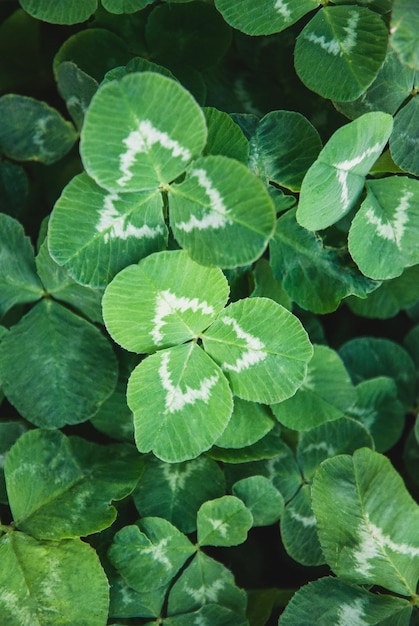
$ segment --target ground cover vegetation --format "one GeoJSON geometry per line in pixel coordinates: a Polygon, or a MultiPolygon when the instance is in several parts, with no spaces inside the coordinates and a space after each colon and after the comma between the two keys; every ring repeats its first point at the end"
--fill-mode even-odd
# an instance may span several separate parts
{"type": "Polygon", "coordinates": [[[0,4],[0,621],[11,626],[265,626],[401,626],[419,623],[419,422],[416,418],[419,357],[419,119],[419,8],[416,0],[159,0],[3,0],[0,4]]]}

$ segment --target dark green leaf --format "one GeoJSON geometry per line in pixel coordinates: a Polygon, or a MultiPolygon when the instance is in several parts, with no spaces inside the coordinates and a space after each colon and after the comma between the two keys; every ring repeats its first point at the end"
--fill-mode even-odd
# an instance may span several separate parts
{"type": "Polygon", "coordinates": [[[86,0],[82,3],[77,0],[55,0],[52,2],[40,2],[37,0],[19,0],[20,4],[24,10],[37,19],[57,24],[73,24],[85,21],[93,14],[97,7],[97,0],[86,0]]]}
{"type": "Polygon", "coordinates": [[[391,154],[395,162],[402,170],[419,176],[419,139],[417,135],[417,128],[419,121],[419,98],[415,97],[408,102],[396,115],[394,121],[394,128],[390,140],[390,148],[391,154]]]}

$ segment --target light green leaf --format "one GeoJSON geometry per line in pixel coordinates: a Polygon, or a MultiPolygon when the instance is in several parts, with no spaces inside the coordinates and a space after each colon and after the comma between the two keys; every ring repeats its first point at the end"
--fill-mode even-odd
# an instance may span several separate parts
{"type": "MultiPolygon", "coordinates": [[[[15,443],[22,434],[26,432],[27,428],[22,422],[14,421],[2,421],[0,424],[0,504],[8,504],[8,498],[4,475],[4,466],[6,454],[14,443],[15,443]]],[[[0,403],[1,401],[1,391],[0,393],[0,403]]]]}
{"type": "Polygon", "coordinates": [[[69,274],[65,268],[59,266],[52,258],[48,250],[47,243],[45,240],[41,246],[38,254],[36,258],[36,265],[39,277],[42,281],[46,292],[57,300],[61,302],[69,304],[78,310],[92,321],[102,323],[101,301],[103,294],[103,290],[97,289],[82,285],[75,281],[69,274]]]}
{"type": "Polygon", "coordinates": [[[197,524],[198,542],[200,546],[210,545],[215,546],[234,546],[242,543],[247,539],[247,534],[253,523],[253,517],[241,499],[234,496],[222,496],[222,497],[204,502],[199,509],[197,516],[197,524]]]}
{"type": "Polygon", "coordinates": [[[152,451],[158,458],[171,463],[192,459],[211,447],[224,430],[230,418],[233,407],[232,395],[227,381],[221,370],[195,342],[161,351],[143,360],[134,371],[128,383],[127,395],[128,403],[134,415],[135,438],[138,449],[142,452],[152,451]]]}
{"type": "Polygon", "coordinates": [[[234,464],[249,463],[253,461],[258,461],[262,459],[269,459],[277,456],[278,452],[278,446],[281,442],[281,433],[279,425],[275,425],[264,437],[252,444],[244,447],[236,448],[223,448],[216,446],[212,447],[206,454],[216,460],[234,464]]]}
{"type": "Polygon", "coordinates": [[[38,161],[45,164],[50,164],[56,162],[69,152],[78,137],[72,124],[66,121],[56,110],[45,103],[30,97],[8,93],[0,98],[0,151],[11,159],[19,161],[38,161]]]}
{"type": "Polygon", "coordinates": [[[117,510],[108,503],[113,500],[121,500],[133,490],[141,474],[142,462],[134,447],[120,444],[101,446],[77,437],[67,438],[59,431],[44,431],[36,428],[21,436],[8,453],[5,465],[5,476],[10,505],[16,526],[21,530],[37,538],[58,540],[83,536],[98,532],[111,525],[116,518],[117,510]]]}
{"type": "Polygon", "coordinates": [[[239,125],[234,122],[228,114],[213,107],[205,107],[203,109],[208,129],[208,134],[207,143],[203,152],[203,156],[212,155],[221,155],[236,159],[247,165],[249,156],[249,143],[239,125]]]}
{"type": "Polygon", "coordinates": [[[206,265],[217,265],[226,269],[250,263],[260,257],[273,233],[275,222],[275,215],[272,201],[264,185],[245,165],[227,157],[218,155],[204,157],[194,162],[182,183],[173,185],[169,192],[170,222],[174,236],[180,245],[187,250],[193,259],[206,265]]]}
{"type": "Polygon", "coordinates": [[[273,404],[271,408],[275,416],[282,424],[294,430],[305,430],[329,421],[337,419],[343,416],[345,412],[356,400],[356,393],[349,376],[341,360],[335,351],[325,346],[317,345],[314,348],[313,357],[308,366],[307,374],[301,386],[292,397],[278,404],[273,404]]]}
{"type": "Polygon", "coordinates": [[[41,298],[43,291],[42,285],[36,273],[36,269],[33,248],[20,223],[6,214],[0,213],[0,264],[1,268],[0,277],[0,318],[16,304],[33,302],[41,298]]]}
{"type": "Polygon", "coordinates": [[[195,553],[195,548],[184,535],[166,520],[155,517],[142,518],[136,525],[126,526],[116,533],[108,553],[109,560],[119,571],[129,586],[138,591],[150,592],[169,583],[190,556],[195,553]]]}
{"type": "Polygon", "coordinates": [[[102,86],[96,93],[87,112],[81,136],[80,153],[87,173],[101,186],[113,192],[143,191],[147,190],[154,191],[161,185],[166,185],[182,173],[193,158],[200,154],[206,142],[207,132],[203,113],[191,95],[175,81],[154,72],[141,72],[127,75],[119,81],[113,81],[102,86]],[[114,117],[117,106],[118,116],[114,117]]]}
{"type": "Polygon", "coordinates": [[[166,618],[165,625],[170,626],[196,626],[197,623],[201,626],[248,626],[249,623],[244,615],[238,614],[236,612],[217,604],[206,604],[196,611],[189,613],[166,618]]]}
{"type": "Polygon", "coordinates": [[[356,403],[347,410],[347,415],[359,420],[368,430],[374,439],[375,449],[379,452],[385,452],[399,441],[404,429],[405,417],[405,409],[397,396],[397,387],[395,382],[391,377],[381,376],[360,382],[356,387],[357,397],[356,403]]]}
{"type": "Polygon", "coordinates": [[[111,13],[116,14],[128,14],[133,13],[142,9],[151,4],[155,0],[102,0],[102,4],[105,9],[111,13]]]}
{"type": "Polygon", "coordinates": [[[66,424],[75,424],[88,420],[98,409],[115,388],[117,373],[117,364],[111,345],[97,328],[51,299],[45,299],[39,303],[11,329],[0,345],[0,385],[8,399],[27,420],[40,427],[47,428],[59,428],[66,424]]]}
{"type": "Polygon", "coordinates": [[[2,565],[0,576],[0,622],[9,626],[72,626],[79,624],[85,626],[106,626],[109,600],[108,582],[97,555],[91,546],[78,539],[72,539],[59,542],[39,542],[24,533],[13,531],[0,538],[0,558],[2,565]]]}
{"type": "Polygon", "coordinates": [[[156,253],[141,260],[139,264],[130,266],[121,271],[107,287],[103,300],[103,313],[106,326],[113,339],[127,349],[140,353],[147,353],[197,338],[225,306],[228,296],[229,289],[227,281],[220,269],[205,267],[194,262],[185,251],[176,250],[156,253]]]}
{"type": "Polygon", "coordinates": [[[419,18],[417,11],[417,5],[415,0],[394,0],[391,21],[390,31],[391,35],[390,42],[393,48],[395,49],[403,63],[419,71],[419,51],[418,44],[419,18]]]}
{"type": "Polygon", "coordinates": [[[268,404],[281,401],[293,395],[303,382],[313,350],[302,324],[295,316],[280,305],[266,298],[251,298],[238,301],[228,306],[204,334],[203,339],[204,348],[208,353],[218,363],[230,382],[234,394],[244,399],[268,404]]]}
{"type": "Polygon", "coordinates": [[[142,258],[165,247],[167,238],[167,229],[164,223],[161,196],[157,191],[118,195],[107,191],[97,184],[83,172],[71,180],[56,203],[49,222],[48,243],[51,254],[58,264],[64,266],[78,282],[95,287],[105,287],[118,272],[129,264],[137,262],[142,258]]]}
{"type": "Polygon", "coordinates": [[[310,583],[302,587],[293,597],[285,609],[278,622],[279,626],[323,626],[327,624],[339,626],[376,626],[389,619],[388,625],[407,626],[409,622],[404,620],[399,622],[399,617],[406,612],[408,617],[412,613],[412,608],[408,601],[388,595],[375,595],[362,588],[347,584],[337,578],[325,577],[310,583]]]}
{"type": "Polygon", "coordinates": [[[308,88],[326,98],[341,101],[353,100],[362,94],[375,78],[385,58],[388,39],[387,29],[381,16],[366,8],[354,6],[347,7],[343,6],[335,7],[325,7],[314,16],[297,37],[295,52],[295,66],[298,76],[308,88]],[[334,80],[337,75],[340,80],[334,80]]]}
{"type": "Polygon", "coordinates": [[[197,511],[204,502],[225,495],[225,481],[223,473],[218,464],[204,456],[182,463],[164,463],[152,456],[146,458],[145,472],[133,493],[134,503],[142,517],[157,516],[165,518],[173,524],[183,532],[190,533],[196,530],[196,519],[197,511]]]}
{"type": "Polygon", "coordinates": [[[305,174],[317,157],[322,147],[320,136],[312,124],[300,113],[293,111],[278,110],[267,113],[259,122],[255,133],[251,139],[251,162],[259,176],[294,191],[299,191],[305,174]]]}
{"type": "Polygon", "coordinates": [[[282,542],[289,556],[297,562],[306,566],[315,566],[324,564],[325,560],[323,556],[317,534],[317,523],[311,507],[310,485],[303,485],[296,495],[286,506],[282,516],[280,525],[282,542]]]}
{"type": "Polygon", "coordinates": [[[315,313],[328,313],[336,310],[342,299],[349,295],[354,294],[361,298],[365,298],[367,294],[377,288],[380,284],[364,276],[354,265],[346,248],[338,248],[328,245],[319,234],[308,231],[297,223],[295,210],[289,210],[279,218],[275,235],[270,244],[270,261],[274,277],[279,281],[288,295],[301,307],[315,313]]]}
{"type": "Polygon", "coordinates": [[[216,446],[223,448],[243,448],[251,445],[262,439],[265,435],[271,431],[275,424],[275,422],[269,410],[266,406],[253,402],[249,402],[236,397],[234,400],[234,406],[231,418],[226,428],[219,439],[216,442],[216,446]]]}
{"type": "Polygon", "coordinates": [[[57,87],[60,94],[66,103],[67,109],[79,131],[81,129],[86,111],[94,94],[98,87],[98,82],[82,70],[74,63],[70,61],[64,61],[57,66],[56,73],[57,87]]]}
{"type": "Polygon", "coordinates": [[[348,244],[351,255],[362,272],[373,279],[384,280],[394,278],[402,274],[405,267],[419,263],[419,252],[417,246],[417,241],[419,234],[419,181],[402,176],[393,176],[383,179],[367,181],[367,195],[352,223],[349,233],[348,244]]]}
{"type": "Polygon", "coordinates": [[[326,560],[332,570],[346,582],[359,584],[378,585],[398,594],[411,596],[415,595],[419,574],[419,541],[415,530],[419,523],[419,508],[407,491],[402,479],[385,456],[362,447],[354,452],[353,457],[342,455],[326,460],[316,473],[312,488],[312,502],[318,525],[318,534],[326,560]]]}
{"type": "Polygon", "coordinates": [[[373,112],[361,116],[352,122],[341,127],[334,133],[320,153],[318,158],[310,168],[303,180],[297,212],[297,219],[300,225],[310,230],[320,230],[332,225],[346,215],[355,204],[361,194],[365,177],[383,149],[391,134],[393,121],[389,113],[373,112]]]}
{"type": "Polygon", "coordinates": [[[14,217],[18,217],[22,212],[28,197],[29,187],[29,181],[25,169],[21,166],[5,159],[0,162],[0,204],[2,213],[6,213],[14,217]]]}
{"type": "Polygon", "coordinates": [[[261,475],[255,475],[236,482],[232,488],[232,494],[243,501],[253,518],[252,526],[268,526],[273,524],[278,521],[283,512],[284,506],[284,499],[280,492],[276,489],[268,478],[261,475]]]}
{"type": "Polygon", "coordinates": [[[302,17],[317,7],[321,3],[317,0],[260,0],[257,5],[251,0],[244,0],[239,4],[234,0],[215,0],[215,6],[220,11],[224,18],[232,27],[241,31],[249,35],[267,35],[282,31],[296,22],[302,17]]]}
{"type": "Polygon", "coordinates": [[[228,608],[238,615],[244,615],[247,601],[246,593],[236,586],[232,573],[220,563],[212,559],[201,551],[198,551],[192,561],[174,584],[169,594],[168,615],[175,615],[198,609],[202,606],[215,603],[220,606],[228,608]]]}
{"type": "Polygon", "coordinates": [[[419,175],[419,141],[416,130],[419,122],[419,99],[414,97],[397,113],[394,119],[394,128],[390,140],[390,151],[395,163],[403,170],[412,174],[419,175]]]}
{"type": "Polygon", "coordinates": [[[37,0],[19,0],[21,7],[34,18],[48,22],[58,24],[73,24],[86,21],[97,9],[97,0],[85,0],[82,4],[77,0],[54,0],[54,2],[40,2],[37,0]]]}

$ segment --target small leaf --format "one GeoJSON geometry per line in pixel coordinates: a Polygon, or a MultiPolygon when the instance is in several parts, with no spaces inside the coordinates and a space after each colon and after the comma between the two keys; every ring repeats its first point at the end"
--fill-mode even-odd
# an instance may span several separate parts
{"type": "Polygon", "coordinates": [[[109,598],[108,582],[97,555],[92,547],[79,539],[73,539],[56,542],[39,542],[23,533],[14,531],[8,533],[0,538],[0,558],[2,565],[0,576],[0,586],[2,590],[0,598],[0,622],[9,626],[46,626],[83,624],[85,626],[105,626],[107,622],[109,598]]]}
{"type": "Polygon", "coordinates": [[[236,448],[224,448],[216,446],[212,447],[206,454],[216,460],[234,464],[249,463],[253,461],[258,461],[262,459],[270,459],[277,456],[278,450],[278,445],[281,440],[281,434],[279,424],[263,437],[254,443],[244,447],[236,448]]]}
{"type": "Polygon", "coordinates": [[[88,420],[116,387],[117,365],[111,345],[94,325],[86,321],[52,299],[45,299],[40,302],[10,330],[0,345],[0,384],[6,396],[24,418],[41,428],[59,428],[66,424],[75,424],[88,420]]]}
{"type": "Polygon", "coordinates": [[[57,111],[45,103],[29,97],[15,94],[8,94],[0,97],[0,151],[13,160],[24,161],[38,161],[45,164],[50,164],[56,162],[69,152],[77,138],[73,125],[65,120],[57,111]]]}
{"type": "Polygon", "coordinates": [[[243,543],[246,539],[253,522],[252,515],[245,505],[242,500],[234,496],[225,496],[204,502],[197,513],[197,522],[198,542],[200,546],[210,545],[215,546],[233,546],[243,543]]]}
{"type": "Polygon", "coordinates": [[[232,488],[232,494],[242,500],[253,517],[253,526],[268,526],[273,524],[278,521],[283,512],[284,506],[284,500],[280,492],[275,488],[270,480],[263,476],[255,475],[236,482],[232,488]]]}
{"type": "Polygon", "coordinates": [[[405,106],[399,110],[394,119],[394,128],[390,140],[390,151],[395,163],[403,170],[412,174],[419,175],[419,141],[416,130],[419,120],[419,98],[414,96],[405,106]]]}
{"type": "Polygon", "coordinates": [[[375,78],[385,58],[388,38],[387,29],[381,16],[366,8],[351,5],[350,7],[323,7],[308,23],[298,36],[295,51],[295,67],[298,75],[305,85],[325,98],[341,101],[353,100],[362,94],[375,78]],[[334,80],[333,76],[340,76],[340,80],[334,80]]]}
{"type": "Polygon", "coordinates": [[[95,94],[86,115],[81,137],[80,151],[85,170],[100,186],[113,192],[144,191],[155,191],[161,184],[166,185],[181,174],[193,158],[199,155],[205,145],[207,132],[203,113],[191,95],[175,81],[154,72],[142,72],[125,75],[120,81],[113,81],[102,86],[95,94]],[[115,106],[118,106],[118,117],[115,119],[115,106]]]}
{"type": "Polygon", "coordinates": [[[116,533],[108,553],[110,561],[119,571],[129,586],[138,591],[148,592],[168,584],[191,555],[195,553],[195,548],[184,535],[166,520],[155,517],[142,518],[136,525],[126,526],[116,533]]]}
{"type": "Polygon", "coordinates": [[[138,449],[142,452],[152,451],[158,458],[171,463],[192,459],[211,447],[224,430],[231,416],[233,405],[231,392],[227,380],[220,369],[207,354],[195,342],[161,351],[143,360],[133,372],[128,383],[127,395],[128,403],[134,414],[135,438],[138,449]]]}
{"type": "Polygon", "coordinates": [[[282,541],[287,552],[290,557],[299,563],[306,566],[315,566],[324,564],[325,560],[320,545],[317,534],[317,522],[312,510],[310,488],[308,485],[303,485],[296,495],[286,506],[282,515],[280,528],[282,541]]]}
{"type": "Polygon", "coordinates": [[[10,505],[16,525],[19,529],[39,539],[58,540],[92,534],[110,526],[116,518],[116,509],[108,503],[112,500],[120,500],[128,495],[134,488],[142,471],[142,461],[133,446],[117,444],[105,447],[74,437],[68,438],[58,431],[44,431],[36,428],[21,436],[8,453],[5,466],[5,476],[10,505]]]}
{"type": "Polygon", "coordinates": [[[307,364],[312,355],[312,346],[300,321],[292,314],[280,305],[266,298],[252,298],[235,302],[227,307],[205,333],[203,337],[204,348],[213,359],[218,363],[230,382],[234,394],[246,400],[265,403],[279,402],[293,395],[303,381],[307,370],[307,364]]]}
{"type": "Polygon", "coordinates": [[[417,12],[417,6],[415,0],[394,0],[393,5],[390,30],[391,35],[390,42],[393,48],[395,49],[403,63],[419,71],[419,57],[417,33],[419,28],[419,18],[417,12]]]}
{"type": "Polygon", "coordinates": [[[332,136],[320,153],[318,158],[310,168],[303,180],[297,212],[297,219],[300,225],[310,230],[321,230],[335,223],[347,214],[357,201],[363,188],[365,177],[383,149],[391,134],[393,123],[392,117],[385,113],[373,112],[363,115],[352,122],[339,128],[332,136]]]}
{"type": "Polygon", "coordinates": [[[335,457],[324,462],[317,472],[313,482],[312,493],[313,508],[318,522],[318,533],[323,552],[330,567],[345,582],[380,586],[401,595],[414,596],[419,576],[419,542],[414,530],[419,523],[419,508],[408,493],[401,478],[394,469],[387,458],[366,448],[355,450],[353,457],[345,455],[335,457]]]}
{"type": "Polygon", "coordinates": [[[230,268],[249,263],[255,260],[263,253],[274,230],[275,216],[273,204],[264,185],[246,166],[230,158],[218,155],[204,157],[194,162],[189,170],[184,181],[171,187],[169,196],[170,222],[173,233],[179,244],[188,251],[191,257],[198,262],[207,265],[217,265],[224,268],[230,268]],[[258,210],[254,211],[257,204],[258,210]]]}
{"type": "Polygon", "coordinates": [[[275,422],[269,410],[266,406],[253,402],[249,402],[236,397],[234,400],[234,406],[230,421],[221,436],[216,442],[216,446],[223,448],[238,448],[242,449],[255,443],[260,440],[273,429],[275,422]]]}
{"type": "Polygon", "coordinates": [[[98,82],[82,70],[74,63],[70,61],[66,61],[59,64],[56,71],[57,88],[61,96],[66,102],[67,109],[73,120],[78,130],[80,130],[82,126],[85,114],[92,98],[98,87],[98,82]]]}

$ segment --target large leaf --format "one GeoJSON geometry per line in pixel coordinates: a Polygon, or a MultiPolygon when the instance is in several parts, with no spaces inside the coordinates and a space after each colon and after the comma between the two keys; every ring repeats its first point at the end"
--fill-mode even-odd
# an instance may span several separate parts
{"type": "Polygon", "coordinates": [[[129,380],[127,392],[128,403],[134,414],[135,438],[138,449],[142,452],[152,451],[157,457],[168,462],[179,462],[194,458],[212,446],[224,430],[230,418],[233,407],[232,395],[227,380],[218,365],[198,346],[194,342],[161,351],[143,360],[134,371],[129,380]]]}
{"type": "Polygon", "coordinates": [[[33,302],[41,298],[43,294],[43,287],[36,273],[36,269],[33,248],[20,223],[4,213],[0,213],[0,319],[11,308],[16,304],[33,302]]]}
{"type": "Polygon", "coordinates": [[[295,430],[306,430],[327,421],[335,420],[343,416],[346,410],[355,402],[356,393],[349,376],[341,360],[336,352],[326,346],[316,345],[314,349],[313,357],[308,366],[307,374],[301,386],[292,397],[278,404],[273,404],[271,408],[279,421],[286,426],[295,430]]]}
{"type": "Polygon", "coordinates": [[[307,87],[325,98],[343,101],[354,100],[373,82],[385,58],[388,38],[387,28],[379,15],[365,8],[351,5],[350,7],[325,7],[313,17],[298,36],[295,51],[295,68],[300,78],[307,87]]]}
{"type": "Polygon", "coordinates": [[[394,121],[394,128],[390,140],[390,151],[395,163],[403,170],[419,177],[419,141],[416,130],[419,122],[419,98],[414,96],[396,115],[394,121]]]}
{"type": "Polygon", "coordinates": [[[39,427],[48,428],[59,428],[66,424],[75,424],[88,420],[112,392],[116,384],[117,364],[111,345],[97,328],[51,299],[45,299],[39,303],[11,329],[0,345],[0,384],[9,400],[26,419],[39,427]]]}
{"type": "Polygon", "coordinates": [[[16,526],[21,530],[39,539],[52,539],[57,540],[82,536],[98,532],[111,525],[116,518],[117,512],[109,501],[122,499],[134,489],[142,470],[142,461],[134,447],[119,444],[103,447],[80,438],[68,438],[58,431],[44,431],[36,428],[21,436],[8,453],[5,466],[5,476],[10,505],[16,526]]]}
{"type": "Polygon", "coordinates": [[[251,0],[244,0],[239,4],[234,0],[216,0],[215,5],[229,24],[235,28],[249,35],[267,35],[282,31],[293,24],[320,4],[319,0],[261,0],[256,4],[251,0]]]}
{"type": "Polygon", "coordinates": [[[130,266],[121,271],[107,287],[103,300],[103,311],[105,323],[110,334],[117,342],[127,349],[140,353],[147,353],[197,338],[201,333],[215,318],[225,305],[228,297],[228,283],[220,269],[204,267],[191,260],[186,252],[178,250],[157,253],[144,258],[139,264],[130,266]]]}
{"type": "Polygon", "coordinates": [[[417,34],[419,27],[419,17],[417,11],[417,5],[415,0],[394,0],[391,21],[391,27],[390,31],[391,35],[391,44],[398,54],[403,63],[419,71],[419,56],[417,34]]]}
{"type": "Polygon", "coordinates": [[[244,165],[235,160],[220,155],[204,157],[194,162],[183,182],[172,186],[169,196],[170,220],[173,233],[179,244],[188,251],[192,258],[200,263],[228,268],[244,265],[257,259],[263,253],[273,232],[275,223],[275,215],[273,203],[263,183],[244,165]]]}
{"type": "Polygon", "coordinates": [[[53,258],[81,283],[97,287],[107,285],[116,273],[128,265],[137,262],[142,258],[165,247],[167,230],[163,220],[161,195],[157,192],[140,192],[133,194],[118,194],[109,192],[99,186],[83,172],[71,180],[56,203],[49,222],[48,245],[53,258]]]}
{"type": "Polygon", "coordinates": [[[383,179],[367,181],[367,195],[351,225],[348,242],[350,252],[361,271],[366,275],[374,279],[382,280],[394,278],[402,274],[405,267],[419,263],[419,251],[417,245],[419,234],[419,181],[402,176],[393,176],[383,179]]]}
{"type": "Polygon", "coordinates": [[[105,626],[107,622],[109,598],[109,584],[96,553],[92,547],[78,539],[73,539],[56,542],[40,542],[20,532],[14,531],[6,534],[0,538],[0,558],[2,565],[0,572],[0,622],[9,626],[73,626],[77,624],[88,626],[105,626]]]}
{"type": "Polygon", "coordinates": [[[220,366],[230,382],[234,394],[243,399],[265,403],[279,402],[293,395],[304,380],[308,363],[312,356],[312,346],[300,321],[286,309],[269,299],[255,298],[241,300],[228,306],[204,334],[203,339],[204,348],[220,366]]]}
{"type": "Polygon", "coordinates": [[[166,185],[182,173],[193,158],[199,155],[205,145],[207,132],[203,113],[190,94],[175,81],[154,72],[130,73],[119,81],[113,81],[102,86],[96,93],[87,112],[82,132],[80,149],[83,163],[89,175],[101,186],[113,192],[127,191],[156,190],[160,184],[166,185]]]}
{"type": "Polygon", "coordinates": [[[234,546],[242,543],[247,539],[247,534],[253,523],[253,519],[252,515],[245,505],[242,500],[237,497],[228,495],[222,497],[204,502],[199,509],[197,516],[197,528],[198,542],[200,546],[210,545],[215,546],[234,546]]]}
{"type": "Polygon", "coordinates": [[[419,574],[419,542],[416,531],[419,523],[419,508],[407,491],[402,480],[386,457],[367,448],[360,448],[352,457],[345,455],[337,456],[324,462],[314,478],[312,490],[312,504],[317,519],[319,537],[325,557],[332,570],[346,582],[381,586],[398,594],[411,596],[415,595],[419,574]]]}
{"type": "Polygon", "coordinates": [[[23,161],[32,160],[47,164],[51,164],[60,159],[71,149],[77,137],[75,130],[72,124],[64,120],[57,110],[40,101],[26,96],[11,94],[0,97],[0,151],[14,160],[23,161]]]}
{"type": "Polygon", "coordinates": [[[136,525],[126,526],[116,533],[108,553],[109,559],[130,586],[138,591],[148,592],[168,584],[187,560],[196,550],[187,537],[166,520],[155,517],[149,517],[141,519],[136,525]]]}
{"type": "Polygon", "coordinates": [[[338,306],[343,298],[353,294],[361,298],[365,298],[367,294],[377,288],[380,284],[365,277],[354,265],[346,249],[338,248],[327,245],[317,233],[310,232],[297,223],[295,210],[292,209],[279,218],[275,236],[270,244],[270,261],[274,277],[279,281],[289,296],[301,307],[315,313],[328,313],[334,311],[338,306]]]}
{"type": "Polygon", "coordinates": [[[82,22],[88,19],[95,11],[97,7],[97,0],[86,0],[82,3],[77,0],[54,0],[54,2],[40,2],[37,0],[19,0],[20,4],[25,11],[37,19],[58,24],[72,24],[82,22]]]}
{"type": "Polygon", "coordinates": [[[365,177],[383,149],[390,136],[394,119],[389,114],[378,112],[372,112],[361,116],[352,122],[340,128],[334,133],[320,153],[318,158],[307,172],[302,184],[299,204],[297,210],[297,220],[304,227],[310,230],[320,230],[332,225],[346,215],[358,200],[364,184],[365,177]]]}

